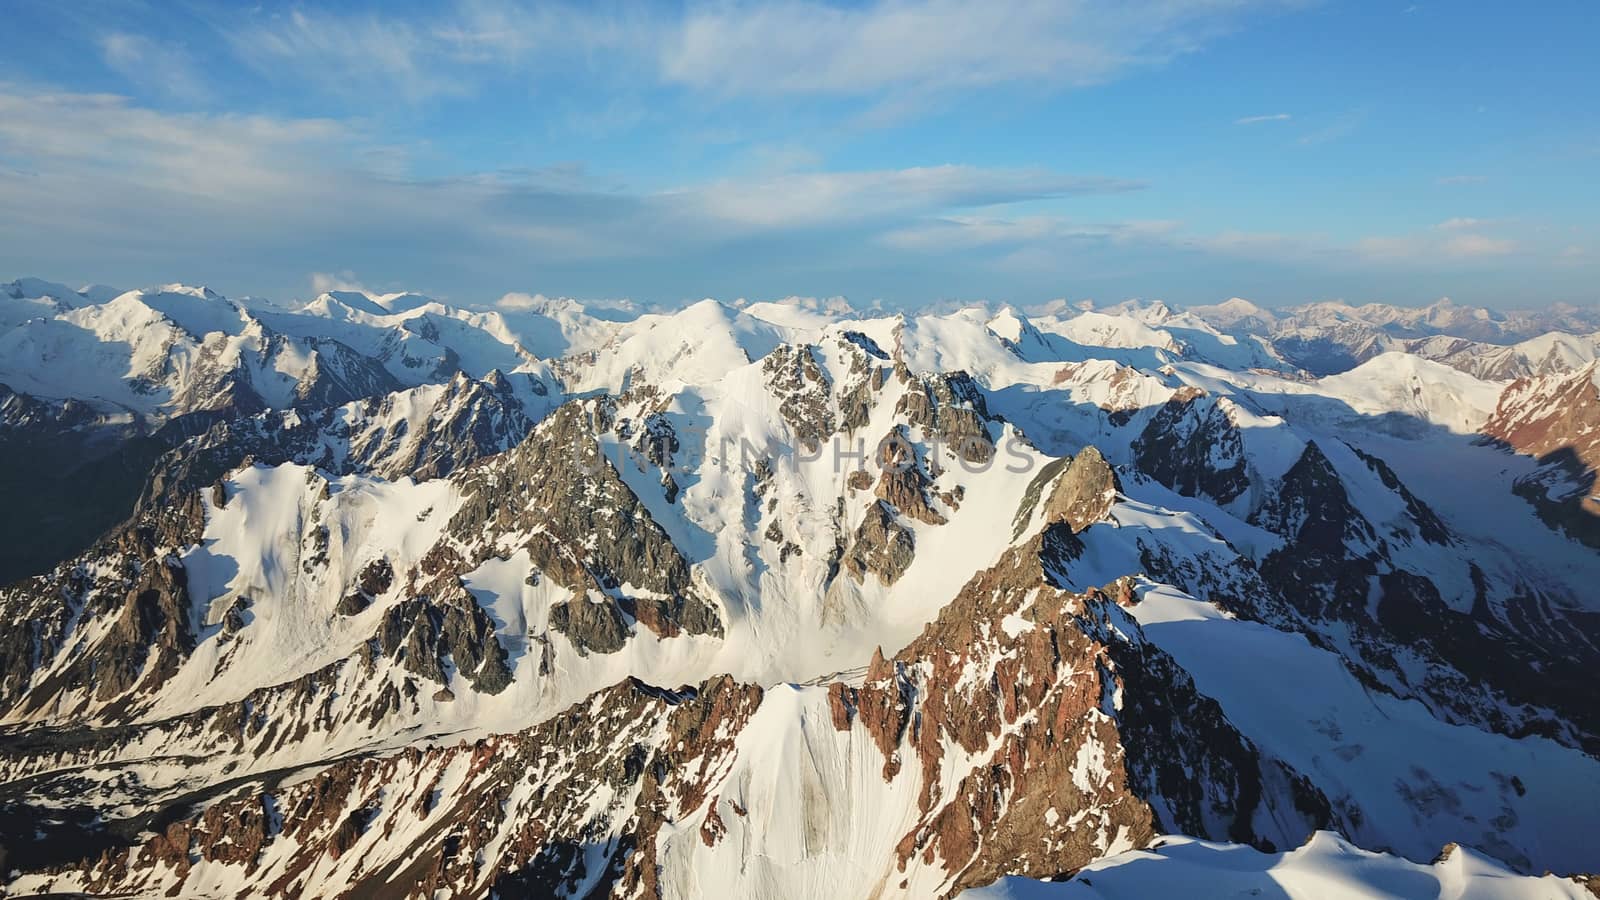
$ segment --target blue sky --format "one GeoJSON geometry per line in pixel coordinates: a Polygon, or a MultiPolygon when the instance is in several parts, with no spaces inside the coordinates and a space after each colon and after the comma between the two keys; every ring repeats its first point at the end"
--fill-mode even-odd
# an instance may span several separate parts
{"type": "Polygon", "coordinates": [[[1424,303],[1442,297],[1505,308],[1600,301],[1600,31],[1592,0],[1510,3],[1262,0],[1053,0],[575,4],[448,0],[440,4],[11,3],[0,67],[0,273],[129,286],[183,279],[235,294],[301,298],[326,285],[419,290],[469,303],[514,291],[656,301],[840,295],[902,307],[949,299],[1211,302],[1235,295],[1274,305],[1322,299],[1424,303]]]}

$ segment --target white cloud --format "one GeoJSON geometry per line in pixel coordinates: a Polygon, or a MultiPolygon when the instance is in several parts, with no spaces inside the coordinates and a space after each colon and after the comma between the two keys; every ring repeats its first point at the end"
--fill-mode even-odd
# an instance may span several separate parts
{"type": "Polygon", "coordinates": [[[529,294],[521,292],[511,292],[505,294],[494,304],[501,309],[511,311],[518,311],[547,308],[551,302],[549,298],[542,294],[529,294]]]}
{"type": "Polygon", "coordinates": [[[1247,125],[1270,122],[1284,121],[1288,121],[1292,119],[1292,115],[1287,113],[1274,113],[1276,114],[1257,115],[1244,117],[1234,120],[1234,125],[1247,125]]]}
{"type": "Polygon", "coordinates": [[[309,277],[312,292],[319,295],[326,292],[335,291],[345,291],[361,293],[371,296],[376,294],[359,281],[353,273],[347,270],[336,273],[314,272],[309,277]]]}
{"type": "Polygon", "coordinates": [[[1441,185],[1462,185],[1483,183],[1489,179],[1483,175],[1460,174],[1456,175],[1444,176],[1437,179],[1437,183],[1441,185]]]}
{"type": "MultiPolygon", "coordinates": [[[[1503,228],[1516,224],[1519,220],[1513,219],[1469,217],[1449,217],[1433,225],[1436,230],[1450,232],[1461,232],[1503,228]]],[[[1537,226],[1538,230],[1545,231],[1546,226],[1537,226]]]]}

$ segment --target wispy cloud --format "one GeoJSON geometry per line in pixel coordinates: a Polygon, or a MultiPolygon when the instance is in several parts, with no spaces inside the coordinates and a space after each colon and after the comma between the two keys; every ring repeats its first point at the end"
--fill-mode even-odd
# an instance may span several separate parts
{"type": "Polygon", "coordinates": [[[887,88],[948,89],[1022,80],[1067,86],[1100,82],[1131,67],[1161,63],[1191,51],[1231,27],[1240,12],[1282,4],[1196,0],[1133,0],[1117,4],[1060,3],[1041,0],[1000,0],[979,4],[948,0],[884,0],[857,7],[842,7],[798,0],[770,4],[693,8],[678,26],[661,59],[663,74],[670,80],[717,92],[858,94],[887,88]]]}
{"type": "Polygon", "coordinates": [[[1319,127],[1302,135],[1297,142],[1302,146],[1318,146],[1342,139],[1356,132],[1368,116],[1365,110],[1357,109],[1332,117],[1319,127]]]}
{"type": "Polygon", "coordinates": [[[1355,244],[1354,249],[1360,255],[1374,262],[1433,265],[1438,263],[1500,257],[1519,252],[1522,248],[1518,241],[1474,233],[1463,233],[1441,238],[1427,235],[1381,236],[1362,239],[1355,244]]]}
{"type": "Polygon", "coordinates": [[[226,28],[224,34],[237,57],[267,79],[311,81],[330,91],[383,99],[398,96],[414,101],[467,92],[468,84],[452,65],[443,65],[442,52],[449,48],[431,32],[408,21],[384,18],[372,13],[348,14],[298,9],[226,28]]]}
{"type": "Polygon", "coordinates": [[[895,170],[794,174],[758,181],[723,181],[674,193],[692,206],[716,218],[751,225],[810,225],[843,218],[888,218],[933,212],[943,209],[983,207],[1072,195],[1127,192],[1143,188],[1140,182],[1110,178],[1070,176],[1042,170],[1005,170],[948,165],[895,170]]]}
{"type": "Polygon", "coordinates": [[[1456,231],[1471,230],[1490,226],[1496,224],[1494,220],[1469,217],[1453,217],[1437,223],[1434,227],[1441,230],[1450,231],[1456,231]]]}
{"type": "Polygon", "coordinates": [[[1438,184],[1447,186],[1454,185],[1466,185],[1483,183],[1489,179],[1484,175],[1464,174],[1444,176],[1437,179],[1438,184]]]}
{"type": "Polygon", "coordinates": [[[210,100],[214,94],[207,80],[191,61],[187,49],[180,44],[158,41],[141,35],[125,32],[112,32],[102,36],[97,42],[105,65],[134,84],[186,102],[198,103],[210,100]]]}
{"type": "Polygon", "coordinates": [[[1076,243],[1095,242],[1104,247],[1139,247],[1155,253],[1191,252],[1221,258],[1346,268],[1353,262],[1384,268],[1403,267],[1440,268],[1527,252],[1531,248],[1516,239],[1481,233],[1492,221],[1479,219],[1449,219],[1423,231],[1409,234],[1372,236],[1350,241],[1315,233],[1286,233],[1227,229],[1206,232],[1169,219],[1110,223],[1081,222],[1050,215],[1011,217],[988,215],[959,215],[930,218],[882,234],[881,243],[898,249],[929,254],[945,254],[963,250],[1002,248],[1034,260],[1045,260],[1076,243]]]}
{"type": "Polygon", "coordinates": [[[1101,241],[1121,243],[1165,239],[1176,234],[1181,227],[1180,222],[1159,220],[1112,223],[1077,222],[1063,217],[1044,215],[1014,217],[967,215],[938,217],[886,232],[879,239],[887,246],[923,252],[941,252],[986,247],[1018,247],[1030,245],[1057,245],[1070,241],[1101,241]]]}
{"type": "Polygon", "coordinates": [[[1257,115],[1244,117],[1234,120],[1234,125],[1247,125],[1271,122],[1288,121],[1292,119],[1292,115],[1288,113],[1274,113],[1276,114],[1257,115]]]}
{"type": "Polygon", "coordinates": [[[246,21],[220,26],[235,54],[265,78],[310,80],[329,90],[420,100],[472,91],[490,78],[509,72],[528,74],[576,65],[595,75],[630,72],[645,80],[717,96],[826,95],[869,99],[887,108],[914,109],[931,96],[1005,83],[1067,88],[1106,81],[1134,68],[1158,65],[1194,51],[1233,28],[1250,12],[1296,5],[1303,0],[1128,0],[1115,4],[1021,0],[995,0],[977,5],[959,0],[872,0],[856,7],[804,0],[763,3],[691,3],[679,8],[585,4],[460,0],[425,18],[297,7],[286,13],[256,13],[246,21]]]}
{"type": "Polygon", "coordinates": [[[1514,240],[1478,234],[1464,234],[1448,238],[1441,247],[1445,254],[1452,257],[1468,258],[1504,256],[1519,251],[1520,245],[1514,240]]]}
{"type": "Polygon", "coordinates": [[[800,259],[819,241],[858,247],[866,236],[930,217],[1074,195],[1138,190],[1140,182],[1035,169],[1001,169],[954,165],[875,170],[804,172],[690,183],[665,191],[630,190],[573,165],[533,170],[486,172],[446,179],[406,177],[403,172],[365,167],[372,138],[350,123],[332,120],[161,113],[110,95],[38,94],[0,83],[0,152],[16,169],[0,173],[0,207],[28,214],[0,217],[0,245],[17,258],[48,260],[95,247],[97,256],[154,259],[204,258],[249,247],[253,262],[265,267],[285,258],[310,276],[314,290],[361,285],[346,268],[375,271],[369,262],[329,256],[329,248],[359,248],[389,269],[397,258],[428,256],[431,264],[569,265],[586,260],[708,259],[725,242],[766,242],[767,252],[800,259]]]}

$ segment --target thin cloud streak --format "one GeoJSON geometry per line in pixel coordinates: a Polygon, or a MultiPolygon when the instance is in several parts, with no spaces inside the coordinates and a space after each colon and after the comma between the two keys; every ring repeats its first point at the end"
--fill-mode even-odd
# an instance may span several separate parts
{"type": "Polygon", "coordinates": [[[655,82],[715,96],[819,95],[874,99],[884,108],[919,107],[935,95],[1005,84],[1030,83],[1058,89],[1101,83],[1135,68],[1157,66],[1197,50],[1234,28],[1247,13],[1298,6],[1302,0],[1133,0],[1116,4],[1035,0],[998,0],[980,5],[953,0],[882,0],[848,8],[807,0],[754,4],[692,3],[679,10],[557,3],[491,3],[484,0],[460,0],[425,21],[301,8],[218,25],[232,50],[263,78],[309,81],[328,93],[398,94],[413,102],[471,92],[495,75],[577,64],[596,74],[638,71],[655,82]]]}
{"type": "Polygon", "coordinates": [[[180,45],[154,40],[141,35],[124,32],[111,32],[100,37],[97,44],[105,65],[132,83],[187,103],[203,103],[213,99],[214,93],[206,80],[190,61],[187,49],[180,45]]]}

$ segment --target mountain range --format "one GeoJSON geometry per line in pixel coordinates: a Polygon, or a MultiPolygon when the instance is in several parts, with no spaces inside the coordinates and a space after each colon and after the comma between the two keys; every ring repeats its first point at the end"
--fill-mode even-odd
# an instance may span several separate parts
{"type": "Polygon", "coordinates": [[[649,311],[537,297],[477,309],[414,294],[329,293],[289,306],[177,284],[128,292],[21,279],[0,287],[0,581],[0,867],[10,893],[210,897],[1017,897],[1228,896],[1584,897],[1600,885],[1600,711],[1592,681],[1600,659],[1600,509],[1600,311],[1317,304],[1268,311],[1243,300],[1181,310],[1160,303],[888,313],[801,299],[649,311]]]}

